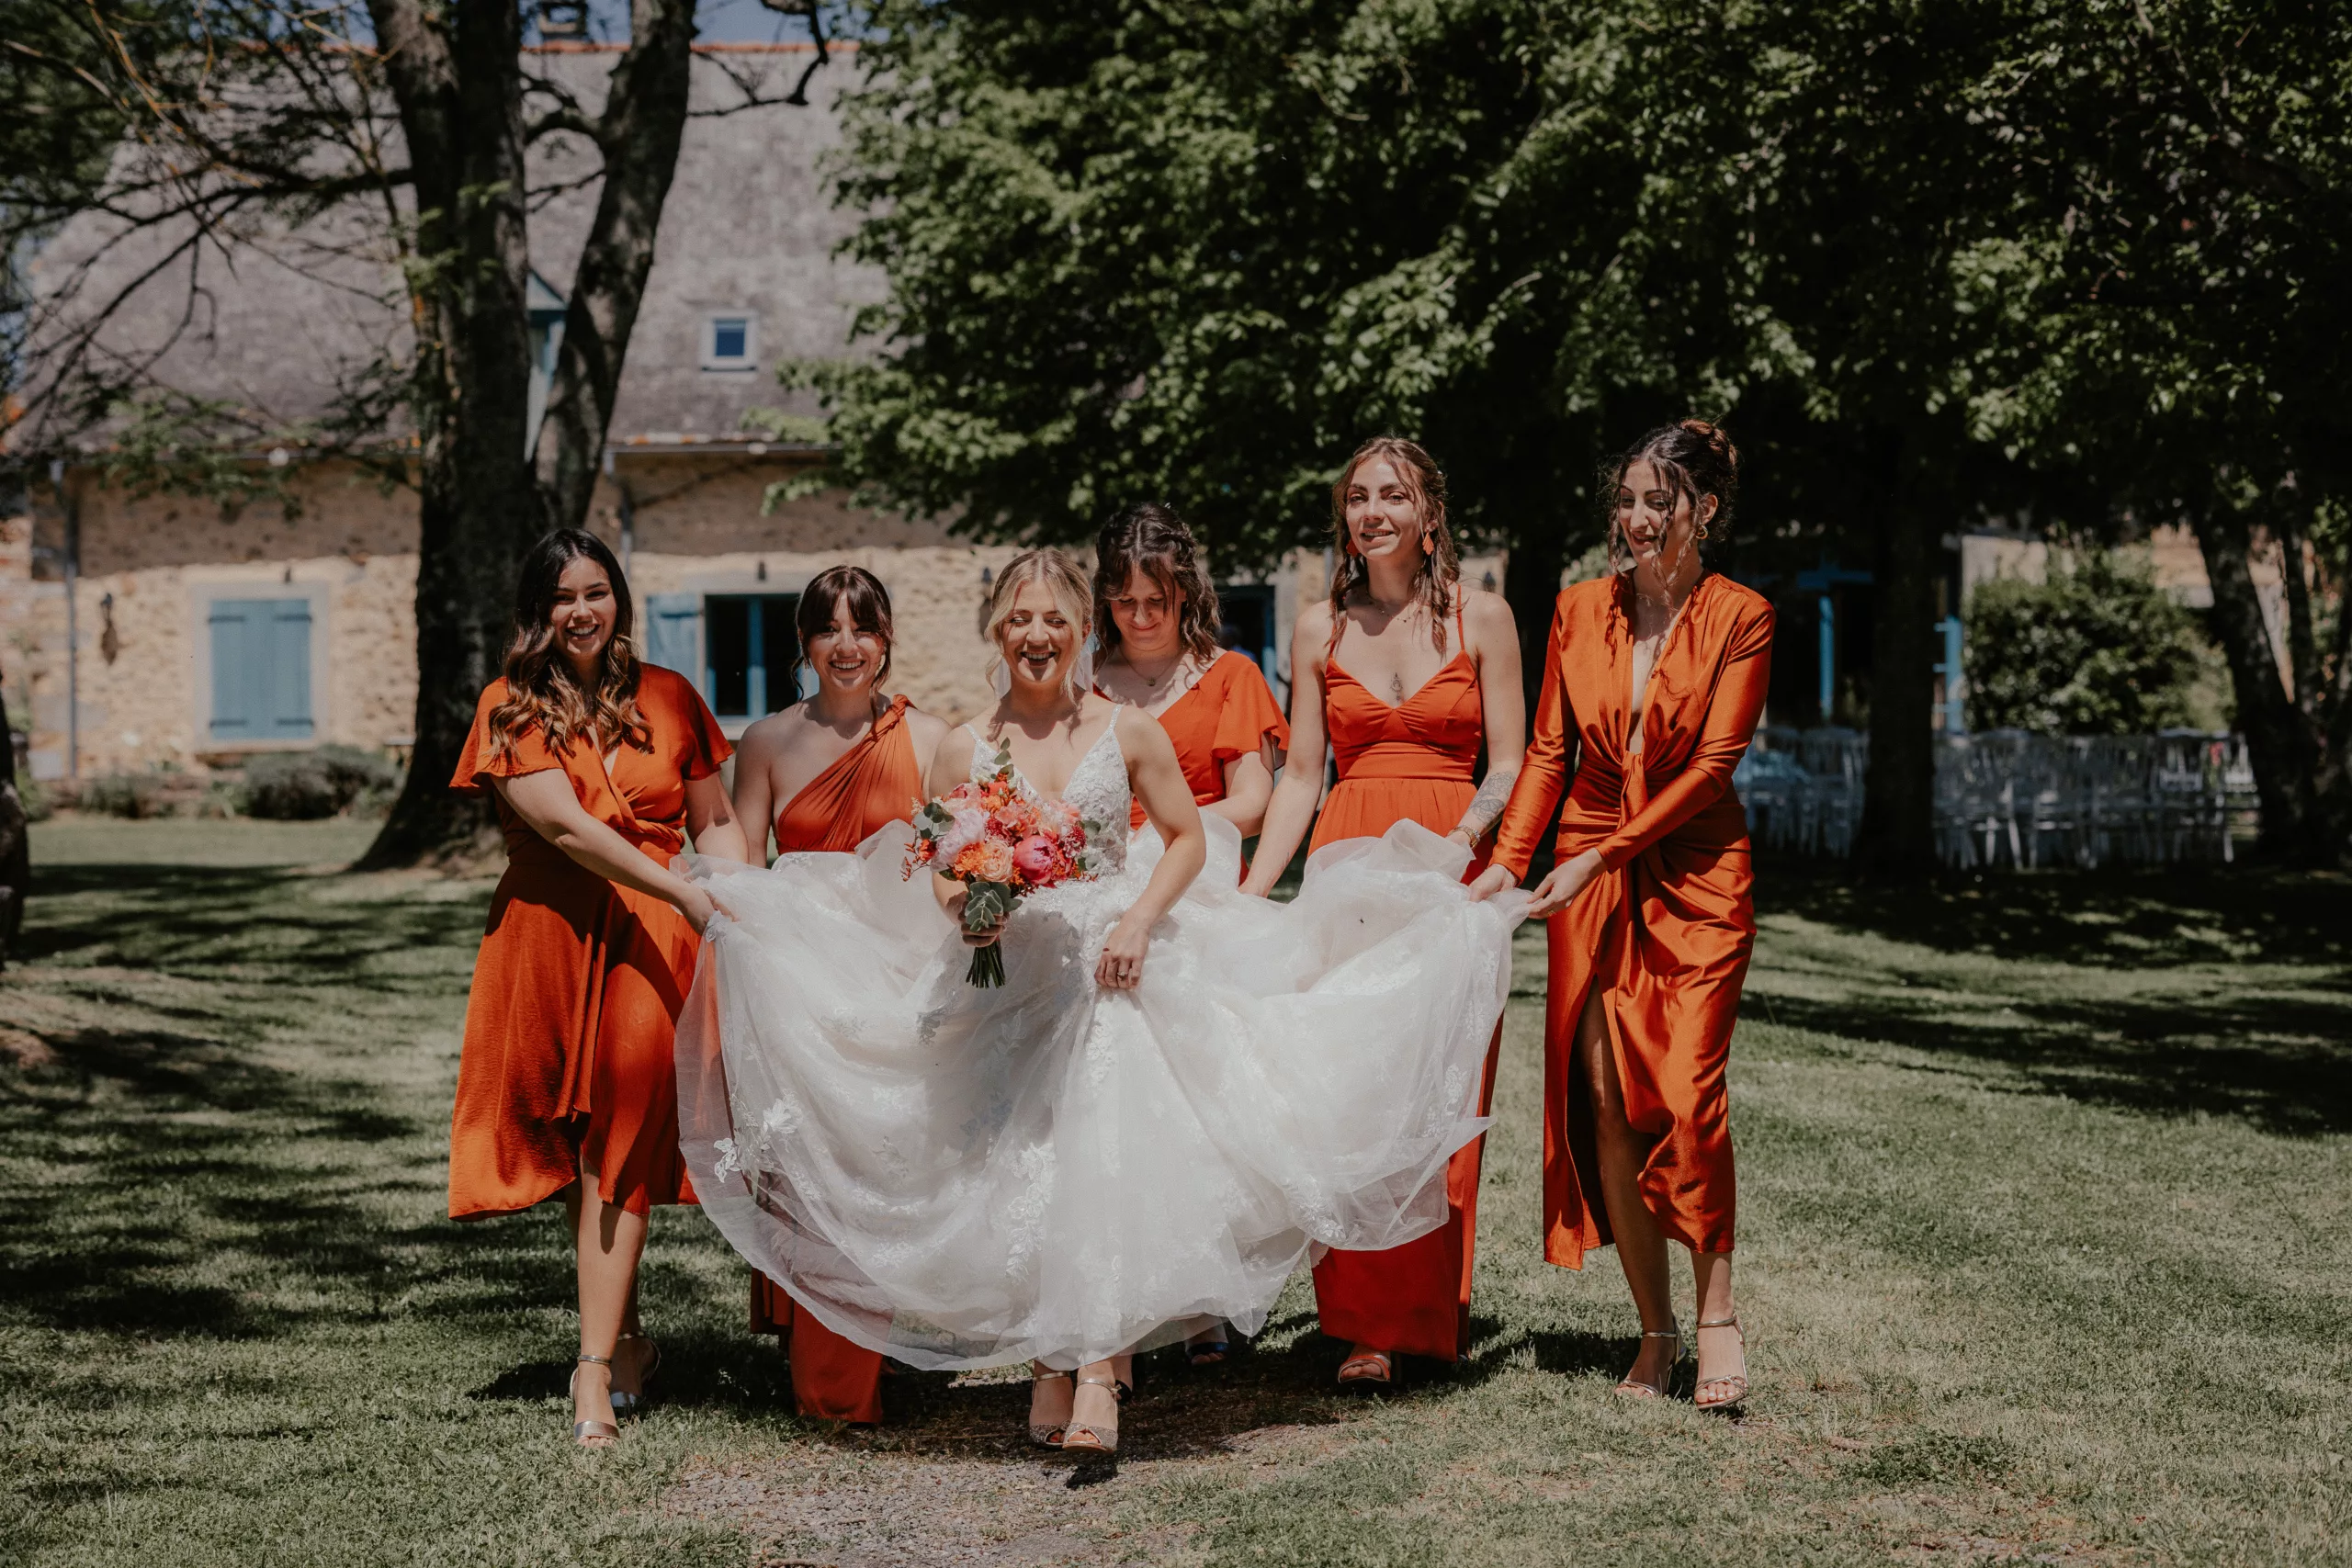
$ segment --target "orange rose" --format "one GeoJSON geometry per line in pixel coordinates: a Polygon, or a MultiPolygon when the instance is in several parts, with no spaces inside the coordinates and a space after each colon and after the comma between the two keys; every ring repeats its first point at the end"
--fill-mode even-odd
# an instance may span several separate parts
{"type": "Polygon", "coordinates": [[[1012,882],[1014,873],[1014,860],[1012,847],[993,838],[973,847],[978,862],[971,874],[978,880],[1005,884],[1012,882]]]}

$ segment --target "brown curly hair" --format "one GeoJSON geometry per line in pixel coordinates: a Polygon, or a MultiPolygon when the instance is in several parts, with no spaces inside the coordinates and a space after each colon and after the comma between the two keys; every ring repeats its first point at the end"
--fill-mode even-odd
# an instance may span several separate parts
{"type": "Polygon", "coordinates": [[[514,633],[503,661],[508,698],[492,711],[486,726],[492,758],[511,758],[516,739],[534,727],[541,730],[548,749],[560,756],[576,740],[591,741],[599,754],[624,741],[643,752],[652,750],[650,728],[635,702],[643,670],[634,642],[634,603],[620,564],[604,543],[583,530],[565,529],[548,534],[526,554],[518,572],[514,610],[514,633]],[[616,604],[614,631],[603,652],[594,691],[582,691],[569,661],[560,656],[552,616],[561,577],[572,562],[587,558],[605,570],[616,604]]]}
{"type": "Polygon", "coordinates": [[[1198,547],[1186,523],[1172,508],[1153,502],[1136,505],[1101,531],[1097,540],[1094,587],[1095,636],[1104,660],[1120,649],[1121,636],[1110,602],[1139,570],[1161,589],[1179,615],[1179,639],[1185,652],[1204,665],[1219,656],[1222,616],[1216,592],[1199,563],[1198,547]]]}
{"type": "Polygon", "coordinates": [[[1355,552],[1346,522],[1346,497],[1355,471],[1373,458],[1387,459],[1416,492],[1431,546],[1417,568],[1415,595],[1428,610],[1434,646],[1442,654],[1447,647],[1445,619],[1454,606],[1459,579],[1459,552],[1449,525],[1445,476],[1432,457],[1415,441],[1384,434],[1366,442],[1352,455],[1331,487],[1331,523],[1336,560],[1329,594],[1335,647],[1349,599],[1355,589],[1368,582],[1369,568],[1355,552]]]}
{"type": "Polygon", "coordinates": [[[1616,493],[1633,464],[1647,460],[1673,490],[1677,508],[1687,498],[1695,509],[1702,496],[1713,496],[1717,507],[1697,544],[1702,564],[1711,566],[1728,534],[1738,494],[1739,455],[1724,430],[1707,420],[1692,417],[1650,431],[1603,469],[1603,496],[1612,554],[1616,548],[1616,493]]]}

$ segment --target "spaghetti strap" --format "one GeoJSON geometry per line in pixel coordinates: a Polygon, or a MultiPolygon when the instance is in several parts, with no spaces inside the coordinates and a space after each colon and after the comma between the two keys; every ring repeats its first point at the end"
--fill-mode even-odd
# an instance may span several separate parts
{"type": "Polygon", "coordinates": [[[1466,652],[1466,637],[1464,631],[1464,610],[1466,592],[1457,583],[1454,592],[1456,602],[1454,614],[1455,626],[1455,643],[1454,651],[1457,655],[1466,652]]]}

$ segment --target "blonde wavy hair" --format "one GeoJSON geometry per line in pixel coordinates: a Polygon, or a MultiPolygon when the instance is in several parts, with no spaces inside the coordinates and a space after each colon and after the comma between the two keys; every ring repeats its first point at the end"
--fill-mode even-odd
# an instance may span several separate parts
{"type": "MultiPolygon", "coordinates": [[[[987,604],[981,630],[995,658],[990,672],[993,682],[1001,671],[1004,681],[1010,681],[1010,664],[1002,651],[1001,635],[1020,588],[1032,582],[1046,585],[1058,609],[1078,628],[1080,649],[1092,628],[1093,587],[1082,568],[1061,551],[1048,547],[1030,550],[1015,558],[996,576],[987,604]]],[[[1077,689],[1074,678],[1083,659],[1074,655],[1064,675],[1065,692],[1074,703],[1085,694],[1077,689]]]]}

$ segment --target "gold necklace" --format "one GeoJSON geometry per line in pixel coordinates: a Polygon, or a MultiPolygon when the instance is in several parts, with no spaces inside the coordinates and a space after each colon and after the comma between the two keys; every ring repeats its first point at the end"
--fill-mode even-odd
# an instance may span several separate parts
{"type": "Polygon", "coordinates": [[[1131,654],[1127,660],[1131,671],[1146,681],[1147,686],[1156,690],[1159,684],[1182,666],[1185,659],[1185,652],[1181,648],[1157,676],[1146,675],[1131,654]]]}

